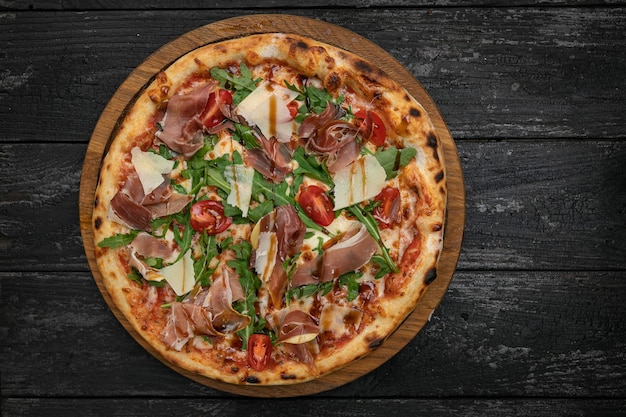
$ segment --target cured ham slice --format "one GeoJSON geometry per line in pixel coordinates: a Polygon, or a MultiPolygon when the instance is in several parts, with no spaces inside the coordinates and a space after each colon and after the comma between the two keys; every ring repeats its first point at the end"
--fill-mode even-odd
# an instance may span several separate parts
{"type": "Polygon", "coordinates": [[[315,114],[308,116],[302,123],[298,131],[299,137],[304,143],[307,150],[327,157],[326,164],[329,172],[334,173],[349,165],[360,155],[361,145],[357,138],[358,128],[353,124],[339,119],[343,114],[341,108],[329,102],[326,108],[320,115],[315,114]]]}
{"type": "Polygon", "coordinates": [[[168,101],[166,112],[161,123],[162,130],[156,133],[157,138],[167,145],[172,150],[183,155],[186,158],[191,158],[195,152],[203,146],[203,136],[202,131],[204,126],[200,116],[204,111],[210,95],[216,89],[216,84],[211,83],[199,87],[193,90],[188,94],[181,94],[175,95],[168,101]]]}
{"type": "Polygon", "coordinates": [[[275,242],[275,247],[266,248],[260,244],[255,254],[254,266],[257,272],[266,270],[268,266],[272,268],[270,272],[264,272],[260,275],[265,281],[272,303],[276,308],[280,308],[287,285],[288,279],[282,264],[288,257],[292,256],[301,250],[303,244],[306,227],[300,219],[294,207],[288,205],[278,207],[272,212],[263,217],[258,223],[259,234],[263,240],[275,242]],[[269,234],[273,234],[276,238],[272,240],[269,234]],[[274,258],[268,260],[268,255],[274,258]]]}
{"type": "Polygon", "coordinates": [[[180,194],[173,192],[172,188],[168,181],[154,190],[147,196],[144,194],[142,186],[137,175],[133,173],[128,176],[122,188],[118,191],[111,201],[110,207],[114,215],[112,219],[136,230],[151,231],[151,225],[150,224],[153,219],[176,213],[182,210],[191,200],[193,196],[180,194]]]}
{"type": "Polygon", "coordinates": [[[170,318],[162,333],[162,341],[173,349],[178,350],[182,349],[186,342],[196,335],[216,336],[241,330],[250,323],[250,317],[233,310],[232,303],[243,299],[243,290],[239,282],[237,275],[225,268],[224,273],[219,275],[209,288],[182,302],[174,302],[171,306],[170,318]]]}
{"type": "Polygon", "coordinates": [[[321,255],[298,266],[292,277],[289,286],[293,288],[305,285],[314,284],[331,281],[348,272],[357,270],[367,263],[376,252],[378,248],[376,242],[367,231],[364,225],[359,224],[354,226],[345,233],[338,242],[329,248],[321,255]]]}
{"type": "Polygon", "coordinates": [[[236,275],[225,268],[223,274],[219,274],[217,278],[210,287],[204,303],[211,315],[211,320],[214,327],[222,332],[235,332],[240,330],[247,326],[250,322],[249,316],[241,314],[232,308],[232,303],[243,299],[243,291],[236,275]]]}
{"type": "Polygon", "coordinates": [[[371,236],[363,224],[361,224],[349,230],[337,244],[325,251],[322,260],[320,279],[321,282],[326,282],[337,278],[345,273],[357,270],[368,262],[376,251],[378,247],[376,242],[371,236]]]}

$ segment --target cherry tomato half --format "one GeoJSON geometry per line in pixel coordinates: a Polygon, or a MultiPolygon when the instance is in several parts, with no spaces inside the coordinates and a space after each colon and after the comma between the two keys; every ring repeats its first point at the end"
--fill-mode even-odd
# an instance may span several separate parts
{"type": "Polygon", "coordinates": [[[401,198],[399,190],[393,187],[386,187],[373,199],[381,204],[375,207],[372,213],[373,216],[377,221],[381,229],[389,228],[400,220],[400,208],[401,198]]]}
{"type": "Polygon", "coordinates": [[[328,226],[333,222],[334,218],[333,203],[329,196],[325,192],[322,188],[314,185],[303,186],[300,191],[298,201],[308,217],[309,217],[318,224],[322,226],[328,226]]]}
{"type": "Polygon", "coordinates": [[[204,110],[200,118],[204,126],[208,129],[215,126],[223,121],[225,117],[220,110],[220,104],[232,104],[232,96],[231,92],[225,89],[219,89],[217,93],[212,93],[210,94],[204,110]]]}
{"type": "Polygon", "coordinates": [[[368,139],[375,145],[380,146],[384,145],[386,137],[386,127],[381,117],[375,111],[360,109],[355,115],[357,119],[361,120],[361,130],[367,133],[370,129],[369,123],[371,125],[371,135],[368,139]]]}
{"type": "Polygon", "coordinates": [[[255,371],[263,371],[267,366],[271,356],[272,346],[270,337],[264,334],[252,334],[248,339],[247,352],[248,350],[248,363],[255,371]]]}
{"type": "Polygon", "coordinates": [[[287,104],[287,105],[291,118],[293,119],[297,116],[299,108],[298,102],[294,101],[292,101],[287,104]]]}
{"type": "Polygon", "coordinates": [[[190,223],[193,229],[199,233],[206,231],[207,234],[212,235],[219,233],[227,229],[232,223],[232,218],[224,216],[224,207],[220,202],[212,200],[201,200],[192,205],[190,223]]]}

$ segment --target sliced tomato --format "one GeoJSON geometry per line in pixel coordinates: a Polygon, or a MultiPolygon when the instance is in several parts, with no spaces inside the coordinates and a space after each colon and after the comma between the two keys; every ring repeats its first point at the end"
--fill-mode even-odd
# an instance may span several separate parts
{"type": "Polygon", "coordinates": [[[212,93],[210,94],[204,110],[200,117],[203,124],[207,129],[213,127],[222,122],[225,118],[220,109],[220,104],[225,104],[232,105],[232,95],[230,91],[225,89],[219,89],[217,93],[212,93]]]}
{"type": "Polygon", "coordinates": [[[271,357],[272,347],[270,337],[264,334],[252,334],[248,339],[247,352],[248,350],[248,363],[255,371],[263,371],[267,366],[271,357]]]}
{"type": "Polygon", "coordinates": [[[322,188],[314,185],[310,185],[308,186],[303,186],[298,197],[298,201],[308,217],[309,217],[318,224],[322,226],[327,226],[331,224],[334,219],[333,203],[331,199],[322,188]]]}
{"type": "Polygon", "coordinates": [[[375,207],[372,213],[373,217],[377,220],[378,224],[381,229],[389,228],[395,224],[400,220],[400,208],[401,198],[399,190],[393,187],[386,187],[373,199],[381,204],[375,207]]]}
{"type": "Polygon", "coordinates": [[[206,231],[207,234],[212,235],[220,233],[228,228],[232,223],[232,218],[224,215],[224,208],[221,202],[212,200],[201,200],[192,205],[190,223],[193,229],[199,233],[206,231]]]}
{"type": "Polygon", "coordinates": [[[362,132],[369,132],[366,139],[371,141],[374,145],[379,146],[384,145],[386,138],[386,127],[380,115],[373,111],[361,109],[355,115],[361,122],[360,128],[362,132]]]}
{"type": "Polygon", "coordinates": [[[292,101],[287,104],[287,107],[290,113],[291,118],[293,119],[297,116],[299,108],[298,102],[296,101],[292,101]]]}

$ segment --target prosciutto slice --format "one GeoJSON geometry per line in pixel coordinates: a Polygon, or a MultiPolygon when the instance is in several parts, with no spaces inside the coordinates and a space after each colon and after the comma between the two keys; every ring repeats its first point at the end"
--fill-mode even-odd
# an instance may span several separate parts
{"type": "Polygon", "coordinates": [[[320,281],[325,282],[333,280],[345,273],[356,270],[366,264],[376,252],[378,248],[377,244],[367,230],[364,225],[360,224],[350,229],[337,244],[325,251],[322,258],[321,267],[320,281]]]}
{"type": "MultiPolygon", "coordinates": [[[[276,248],[272,271],[266,283],[270,296],[273,305],[278,308],[282,303],[282,299],[286,290],[288,278],[283,267],[283,262],[290,256],[292,256],[301,250],[303,244],[306,227],[300,219],[294,207],[289,205],[284,205],[278,207],[272,212],[262,218],[259,225],[260,232],[272,233],[276,235],[276,248]]],[[[263,262],[267,262],[267,259],[263,260],[256,253],[254,257],[255,268],[263,262]]]]}
{"type": "Polygon", "coordinates": [[[290,171],[290,162],[292,158],[292,152],[288,145],[280,142],[274,138],[268,139],[257,131],[257,143],[262,147],[246,150],[246,160],[249,165],[253,167],[269,180],[275,183],[281,182],[290,171]]]}
{"type": "Polygon", "coordinates": [[[314,114],[309,116],[301,123],[298,133],[300,140],[304,142],[305,148],[309,151],[328,157],[326,163],[329,172],[334,173],[347,166],[355,160],[360,153],[361,146],[357,138],[358,129],[355,125],[339,119],[344,114],[341,108],[329,102],[326,108],[320,115],[314,114]]]}
{"type": "Polygon", "coordinates": [[[171,348],[180,351],[187,342],[196,335],[216,336],[241,330],[250,323],[250,317],[242,314],[232,308],[232,303],[243,299],[243,290],[236,274],[225,268],[223,271],[207,290],[202,291],[190,299],[172,303],[169,320],[162,333],[162,341],[171,348]]]}
{"type": "Polygon", "coordinates": [[[196,88],[189,93],[184,95],[180,94],[175,95],[168,101],[166,112],[161,123],[162,130],[156,133],[157,138],[167,145],[172,150],[183,155],[186,158],[191,158],[203,145],[203,124],[200,117],[205,109],[210,95],[216,88],[216,84],[210,83],[196,88]]]}
{"type": "Polygon", "coordinates": [[[288,287],[293,288],[305,285],[314,284],[331,281],[348,272],[357,270],[367,263],[376,252],[377,248],[376,242],[367,231],[366,227],[360,224],[354,226],[345,233],[338,242],[323,252],[323,254],[306,262],[298,267],[294,273],[288,287]]]}
{"type": "Polygon", "coordinates": [[[133,172],[127,178],[123,186],[112,199],[110,206],[115,216],[113,220],[120,221],[127,226],[136,230],[151,231],[151,222],[153,219],[176,213],[182,210],[191,200],[193,196],[175,193],[167,180],[148,195],[144,194],[142,185],[137,174],[133,172]]]}

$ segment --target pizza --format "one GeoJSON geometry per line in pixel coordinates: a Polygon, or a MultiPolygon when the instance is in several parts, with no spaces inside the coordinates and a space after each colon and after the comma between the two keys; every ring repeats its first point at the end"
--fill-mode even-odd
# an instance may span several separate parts
{"type": "Polygon", "coordinates": [[[442,144],[425,109],[403,88],[373,64],[343,49],[298,35],[271,32],[212,43],[185,53],[153,77],[121,115],[100,168],[93,209],[93,231],[98,269],[111,300],[135,330],[161,357],[178,367],[204,377],[233,384],[273,385],[303,383],[337,370],[376,349],[405,320],[437,274],[437,262],[442,249],[447,190],[442,144]]]}

